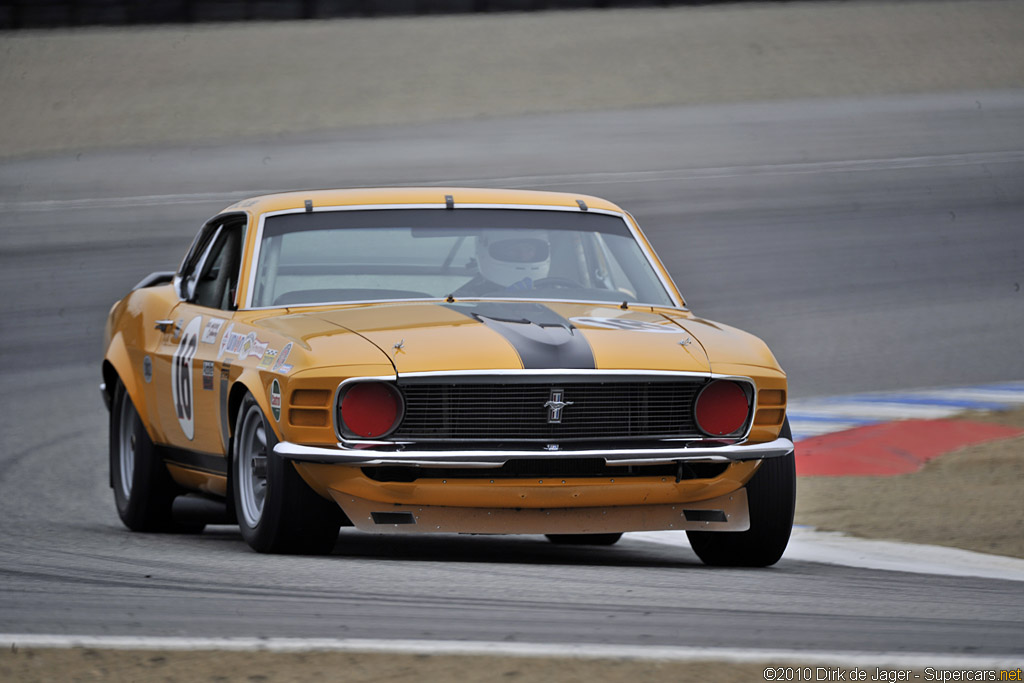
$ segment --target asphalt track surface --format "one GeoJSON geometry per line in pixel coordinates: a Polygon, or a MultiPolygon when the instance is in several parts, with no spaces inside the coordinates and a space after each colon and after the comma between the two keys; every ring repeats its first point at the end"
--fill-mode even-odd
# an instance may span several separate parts
{"type": "Polygon", "coordinates": [[[696,312],[755,332],[767,340],[789,373],[794,397],[1021,379],[1024,315],[1024,92],[981,93],[571,114],[360,130],[197,148],[148,148],[0,162],[0,354],[0,421],[4,443],[0,461],[0,632],[109,635],[379,638],[750,647],[806,650],[1024,655],[1024,595],[1018,583],[839,567],[786,559],[770,570],[705,569],[688,550],[628,539],[611,548],[556,548],[538,537],[383,537],[344,531],[333,557],[319,558],[259,556],[249,551],[234,528],[219,526],[193,537],[132,534],[120,527],[106,482],[106,416],[97,391],[103,320],[111,303],[149,271],[175,267],[201,221],[240,196],[287,188],[388,184],[458,184],[552,189],[602,195],[631,210],[646,230],[696,312]]]}

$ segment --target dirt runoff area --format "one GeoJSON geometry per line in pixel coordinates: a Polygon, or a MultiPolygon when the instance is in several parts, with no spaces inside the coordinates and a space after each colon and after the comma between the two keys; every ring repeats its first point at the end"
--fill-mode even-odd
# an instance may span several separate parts
{"type": "Polygon", "coordinates": [[[538,113],[824,97],[841,97],[1024,88],[1024,3],[1007,0],[923,0],[892,2],[847,2],[740,3],[717,6],[591,10],[284,22],[0,32],[0,157],[126,145],[178,144],[341,128],[538,113]]]}
{"type": "Polygon", "coordinates": [[[496,682],[579,683],[635,683],[639,682],[704,683],[711,681],[726,683],[747,683],[763,679],[764,665],[705,662],[685,662],[504,657],[313,652],[301,653],[231,652],[116,651],[79,648],[66,650],[54,649],[17,650],[0,652],[0,681],[251,681],[255,682],[318,681],[421,683],[425,682],[492,683],[496,682]]]}
{"type": "MultiPolygon", "coordinates": [[[[822,530],[841,531],[857,536],[957,547],[980,552],[1024,558],[1024,500],[1020,493],[1020,484],[1024,479],[1024,436],[967,447],[931,460],[920,470],[910,474],[882,477],[801,477],[798,483],[797,523],[812,525],[822,530]]],[[[994,413],[966,413],[957,419],[993,422],[1024,429],[1023,409],[994,413]]]]}

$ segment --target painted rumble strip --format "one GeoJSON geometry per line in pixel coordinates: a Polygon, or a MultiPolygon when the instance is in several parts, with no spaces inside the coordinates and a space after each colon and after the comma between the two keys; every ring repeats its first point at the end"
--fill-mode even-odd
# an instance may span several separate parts
{"type": "Polygon", "coordinates": [[[967,446],[1023,435],[1024,430],[990,423],[962,420],[941,420],[909,420],[864,426],[836,433],[817,436],[800,441],[796,459],[796,471],[799,476],[887,476],[910,473],[919,470],[927,461],[967,446]]]}
{"type": "Polygon", "coordinates": [[[1024,380],[994,384],[941,389],[862,394],[812,399],[798,399],[790,401],[787,412],[795,440],[800,441],[812,437],[864,426],[905,419],[938,419],[948,417],[966,410],[1005,410],[1024,405],[1024,380]]]}
{"type": "Polygon", "coordinates": [[[807,650],[710,648],[639,645],[520,643],[477,641],[263,638],[205,638],[0,634],[0,648],[84,648],[122,650],[166,650],[185,651],[204,650],[290,652],[344,652],[535,657],[551,657],[571,659],[591,659],[748,662],[818,664],[830,664],[867,667],[889,667],[949,669],[1016,669],[1021,663],[1020,655],[1004,654],[968,656],[919,653],[898,653],[858,651],[840,652],[807,650]]]}
{"type": "Polygon", "coordinates": [[[788,413],[798,447],[796,453],[797,474],[801,476],[888,476],[915,472],[931,459],[966,446],[1019,436],[1024,430],[993,424],[948,418],[965,410],[999,411],[1024,405],[1024,381],[954,388],[865,394],[791,401],[788,413]]]}

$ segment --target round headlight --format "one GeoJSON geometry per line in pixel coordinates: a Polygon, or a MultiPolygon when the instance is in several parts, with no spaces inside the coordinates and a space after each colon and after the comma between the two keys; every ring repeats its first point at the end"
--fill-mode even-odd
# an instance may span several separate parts
{"type": "Polygon", "coordinates": [[[741,430],[748,420],[750,408],[746,392],[738,383],[727,380],[715,380],[705,386],[697,397],[695,405],[695,417],[699,428],[707,435],[717,437],[731,435],[741,430]]]}
{"type": "Polygon", "coordinates": [[[379,438],[385,436],[396,428],[401,416],[402,401],[397,389],[386,382],[355,382],[344,389],[339,402],[340,418],[343,434],[359,438],[379,438]]]}

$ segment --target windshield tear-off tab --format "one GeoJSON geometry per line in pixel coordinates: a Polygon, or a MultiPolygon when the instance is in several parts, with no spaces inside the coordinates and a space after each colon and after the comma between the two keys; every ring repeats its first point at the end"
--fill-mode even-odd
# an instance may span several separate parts
{"type": "Polygon", "coordinates": [[[446,209],[450,210],[454,209],[454,202],[453,195],[446,195],[445,197],[446,205],[446,209]]]}
{"type": "Polygon", "coordinates": [[[576,201],[581,211],[588,211],[588,207],[584,201],[580,199],[577,199],[576,201]]]}
{"type": "Polygon", "coordinates": [[[313,210],[313,205],[312,200],[308,199],[306,199],[304,203],[305,205],[305,211],[308,212],[312,212],[313,210]]]}

